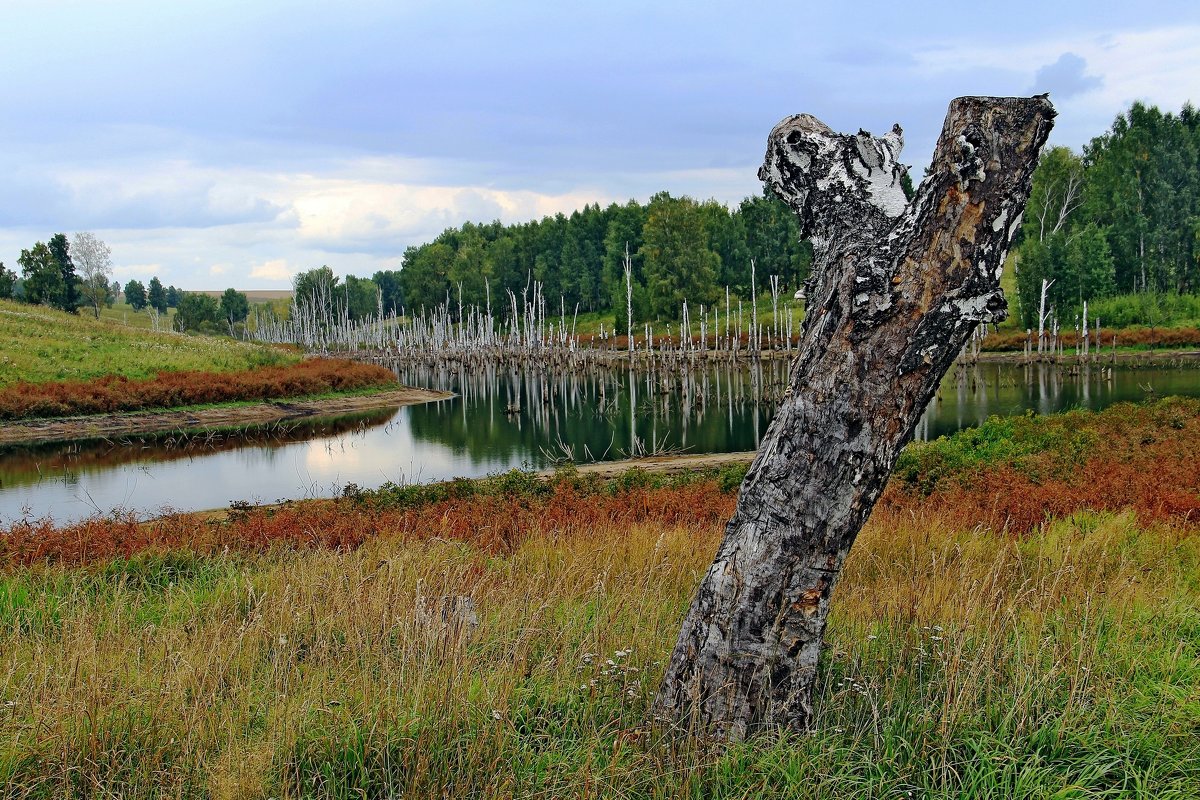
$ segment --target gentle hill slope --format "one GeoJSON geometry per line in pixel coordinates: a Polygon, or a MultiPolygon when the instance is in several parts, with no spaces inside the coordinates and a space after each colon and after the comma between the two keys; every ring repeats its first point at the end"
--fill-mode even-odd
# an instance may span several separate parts
{"type": "Polygon", "coordinates": [[[145,378],[162,371],[194,370],[221,371],[243,370],[258,366],[298,362],[299,356],[279,349],[213,337],[196,337],[170,333],[158,333],[123,325],[107,320],[71,315],[47,308],[0,300],[0,386],[7,386],[22,380],[36,383],[65,380],[85,380],[106,375],[145,378]]]}

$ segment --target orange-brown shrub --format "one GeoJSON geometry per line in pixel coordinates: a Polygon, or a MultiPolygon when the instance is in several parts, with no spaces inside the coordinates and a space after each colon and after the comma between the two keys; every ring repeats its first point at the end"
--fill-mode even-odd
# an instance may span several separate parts
{"type": "Polygon", "coordinates": [[[1063,426],[1087,430],[1089,444],[1079,460],[1066,459],[1055,449],[1015,462],[990,464],[938,481],[927,494],[894,479],[879,504],[894,510],[921,508],[952,517],[954,523],[969,528],[977,525],[1024,535],[1051,517],[1064,517],[1081,510],[1106,511],[1134,510],[1141,522],[1171,525],[1193,525],[1200,520],[1200,399],[1168,398],[1152,404],[1120,404],[1097,413],[1076,412],[1062,417],[1045,418],[1063,426]]]}
{"type": "Polygon", "coordinates": [[[347,360],[316,358],[284,366],[272,366],[237,372],[180,371],[160,373],[152,379],[131,380],[121,376],[110,376],[93,381],[70,381],[36,384],[22,382],[0,389],[0,419],[17,419],[107,413],[235,401],[260,400],[378,387],[395,383],[395,375],[384,367],[347,360]]]}

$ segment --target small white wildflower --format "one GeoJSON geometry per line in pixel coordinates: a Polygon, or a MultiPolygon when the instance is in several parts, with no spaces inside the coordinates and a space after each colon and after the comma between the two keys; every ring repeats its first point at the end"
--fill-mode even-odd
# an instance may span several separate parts
{"type": "Polygon", "coordinates": [[[867,640],[870,641],[874,641],[880,638],[876,635],[868,635],[867,640]]]}
{"type": "Polygon", "coordinates": [[[281,646],[286,646],[288,642],[287,636],[281,634],[278,638],[278,644],[281,646]]]}
{"type": "Polygon", "coordinates": [[[503,716],[499,710],[493,709],[491,712],[492,719],[497,721],[501,720],[503,716]]]}

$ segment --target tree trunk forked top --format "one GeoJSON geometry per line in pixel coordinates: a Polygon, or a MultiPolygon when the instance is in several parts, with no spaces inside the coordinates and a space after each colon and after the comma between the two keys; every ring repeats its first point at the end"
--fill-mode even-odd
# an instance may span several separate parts
{"type": "Polygon", "coordinates": [[[772,131],[760,177],[795,211],[816,249],[800,343],[784,398],[741,488],[734,516],[686,617],[653,709],[660,719],[696,722],[717,738],[740,739],[762,726],[804,730],[812,724],[812,692],[831,593],[848,552],[886,483],[896,459],[947,370],[979,324],[1006,318],[1006,303],[999,281],[1007,250],[1019,226],[1035,168],[1055,113],[1049,99],[966,97],[951,102],[931,168],[911,202],[906,202],[900,184],[904,169],[898,160],[904,139],[898,125],[882,137],[837,134],[808,114],[786,118],[772,131]]]}

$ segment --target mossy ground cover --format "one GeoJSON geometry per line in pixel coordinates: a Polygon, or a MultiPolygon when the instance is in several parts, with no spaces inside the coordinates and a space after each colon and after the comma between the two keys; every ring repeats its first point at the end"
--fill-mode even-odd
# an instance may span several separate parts
{"type": "Polygon", "coordinates": [[[1024,419],[926,446],[893,484],[855,545],[836,593],[818,684],[816,729],[804,736],[765,735],[722,748],[653,723],[648,708],[683,612],[719,540],[740,472],[665,477],[634,471],[611,483],[567,472],[548,484],[524,473],[425,487],[349,488],[339,500],[274,509],[239,506],[219,524],[175,516],[150,525],[107,519],[62,529],[28,523],[0,535],[0,794],[13,797],[108,796],[135,797],[1195,797],[1200,791],[1200,534],[1188,513],[1166,513],[1137,491],[1046,513],[1028,527],[972,521],[951,501],[975,492],[1005,505],[1001,475],[1035,476],[1042,486],[1071,487],[1080,464],[1120,463],[1122,451],[1177,441],[1154,452],[1160,485],[1170,494],[1198,488],[1172,461],[1190,458],[1197,407],[1180,400],[1096,414],[1024,419]],[[444,597],[471,597],[479,623],[443,615],[444,597]]]}

